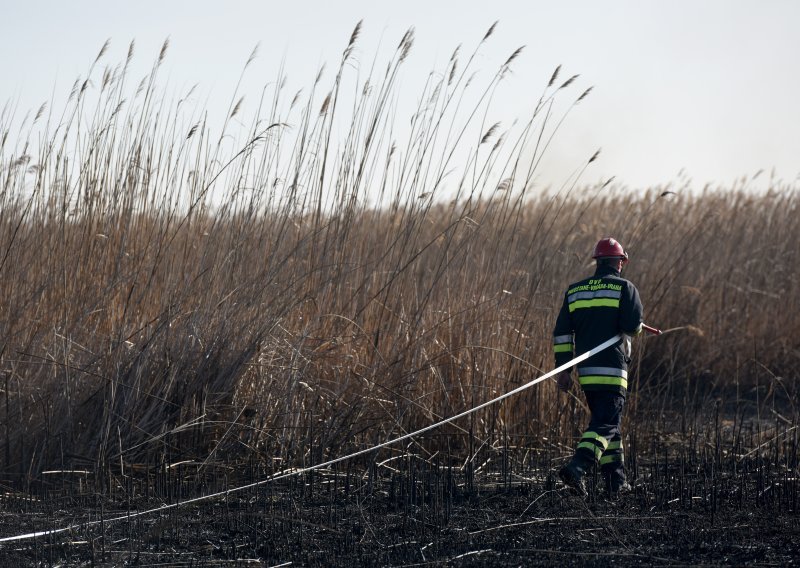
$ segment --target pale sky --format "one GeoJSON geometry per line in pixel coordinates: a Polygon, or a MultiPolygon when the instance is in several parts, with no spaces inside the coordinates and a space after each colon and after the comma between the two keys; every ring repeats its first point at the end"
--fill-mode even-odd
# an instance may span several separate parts
{"type": "Polygon", "coordinates": [[[495,34],[482,49],[477,67],[491,73],[519,46],[526,46],[496,100],[496,120],[526,119],[554,68],[562,63],[562,78],[579,73],[574,95],[593,85],[594,90],[569,116],[549,152],[542,178],[557,182],[600,147],[603,153],[584,178],[588,184],[612,176],[632,189],[674,182],[682,169],[697,188],[707,183],[729,186],[737,178],[766,170],[756,183],[764,183],[773,167],[777,178],[794,183],[800,173],[800,2],[792,0],[548,1],[417,1],[390,2],[343,0],[328,2],[186,1],[0,0],[0,51],[3,55],[0,108],[9,100],[17,104],[20,114],[68,91],[77,76],[85,74],[106,39],[112,40],[105,62],[123,62],[130,40],[136,39],[137,77],[146,73],[167,36],[171,43],[161,82],[180,92],[198,82],[203,104],[225,111],[242,67],[255,45],[260,43],[259,56],[249,70],[241,91],[251,103],[258,98],[262,86],[275,78],[284,60],[292,91],[309,86],[323,61],[333,70],[357,20],[365,19],[356,57],[365,69],[372,63],[380,42],[391,51],[409,26],[416,28],[416,41],[403,72],[401,92],[415,99],[428,72],[444,66],[457,44],[470,52],[494,20],[500,20],[495,34]]]}

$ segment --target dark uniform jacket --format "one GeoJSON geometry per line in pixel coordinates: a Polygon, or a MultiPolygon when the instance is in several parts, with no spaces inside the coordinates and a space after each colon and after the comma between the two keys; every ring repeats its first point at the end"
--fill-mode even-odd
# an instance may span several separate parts
{"type": "MultiPolygon", "coordinates": [[[[610,266],[599,266],[593,276],[570,285],[564,296],[564,300],[553,331],[556,366],[560,366],[573,358],[586,352],[620,332],[630,336],[641,332],[643,310],[638,291],[632,283],[622,277],[610,266]]],[[[625,337],[620,341],[580,363],[578,370],[580,385],[585,390],[597,390],[614,391],[624,395],[627,389],[627,365],[630,354],[630,337],[625,337]]]]}

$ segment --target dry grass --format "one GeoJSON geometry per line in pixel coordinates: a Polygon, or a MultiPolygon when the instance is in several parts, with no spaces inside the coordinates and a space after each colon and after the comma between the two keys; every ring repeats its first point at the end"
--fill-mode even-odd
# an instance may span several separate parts
{"type": "MultiPolygon", "coordinates": [[[[551,328],[564,286],[590,271],[588,253],[596,239],[613,233],[633,255],[628,276],[640,286],[649,322],[674,332],[639,342],[634,410],[643,412],[679,402],[702,412],[716,396],[757,399],[755,410],[782,412],[797,399],[798,345],[798,198],[795,189],[777,186],[764,195],[741,190],[672,193],[661,188],[642,194],[580,184],[581,169],[557,192],[544,192],[531,185],[540,157],[558,126],[554,96],[568,97],[575,75],[556,88],[557,68],[530,118],[516,132],[486,120],[492,96],[519,50],[477,92],[470,58],[460,65],[457,53],[423,92],[405,143],[395,140],[393,106],[399,67],[410,51],[414,33],[405,34],[385,72],[352,89],[343,87],[358,26],[351,37],[332,85],[324,90],[320,76],[306,95],[286,97],[281,76],[272,95],[266,93],[246,130],[229,133],[229,119],[245,114],[248,100],[235,91],[221,136],[178,103],[169,108],[157,86],[157,74],[167,49],[166,42],[149,76],[134,90],[127,83],[126,66],[105,71],[90,105],[88,79],[79,80],[62,118],[39,124],[45,108],[16,132],[10,112],[0,115],[0,363],[4,431],[0,445],[6,478],[30,479],[43,469],[80,467],[123,472],[138,463],[205,462],[246,453],[271,469],[315,461],[398,434],[467,408],[518,385],[551,367],[551,328]]],[[[580,409],[545,385],[449,429],[465,455],[504,436],[553,445],[572,436],[580,409]]],[[[439,437],[425,439],[423,451],[436,451],[439,437]]],[[[589,93],[585,87],[566,112],[589,93]]]]}

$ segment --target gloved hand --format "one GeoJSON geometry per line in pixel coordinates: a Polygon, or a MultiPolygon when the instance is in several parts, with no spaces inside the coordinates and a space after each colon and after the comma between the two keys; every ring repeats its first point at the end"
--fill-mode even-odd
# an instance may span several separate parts
{"type": "Polygon", "coordinates": [[[573,381],[572,378],[572,374],[570,370],[565,370],[557,375],[557,383],[559,389],[565,392],[569,391],[573,381]]]}

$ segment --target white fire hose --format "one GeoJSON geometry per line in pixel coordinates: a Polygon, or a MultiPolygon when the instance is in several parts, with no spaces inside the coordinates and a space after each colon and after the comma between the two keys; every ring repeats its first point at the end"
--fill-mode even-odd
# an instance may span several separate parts
{"type": "MultiPolygon", "coordinates": [[[[133,512],[103,520],[78,523],[61,528],[57,528],[0,538],[0,544],[48,536],[100,524],[108,524],[121,521],[128,521],[133,518],[143,516],[200,502],[211,500],[256,487],[272,482],[326,467],[376,450],[419,435],[466,416],[521,392],[572,367],[609,347],[622,339],[623,334],[618,334],[583,354],[537,378],[493,399],[460,413],[415,431],[356,452],[307,467],[276,474],[270,477],[256,482],[222,491],[151,509],[133,512]]],[[[643,329],[659,336],[662,331],[643,324],[643,329]]]]}

